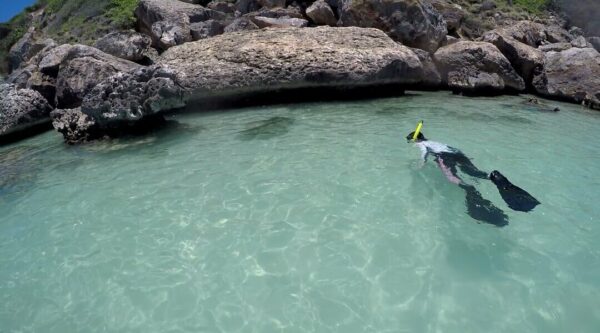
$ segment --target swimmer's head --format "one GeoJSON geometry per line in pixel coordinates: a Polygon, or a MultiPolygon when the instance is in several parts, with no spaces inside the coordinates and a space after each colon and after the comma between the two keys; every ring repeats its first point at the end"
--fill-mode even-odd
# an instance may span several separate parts
{"type": "MultiPolygon", "coordinates": [[[[424,136],[422,132],[419,132],[415,141],[416,142],[426,141],[427,140],[424,136]]],[[[406,138],[408,142],[410,142],[414,139],[413,138],[415,132],[413,130],[406,138]]]]}

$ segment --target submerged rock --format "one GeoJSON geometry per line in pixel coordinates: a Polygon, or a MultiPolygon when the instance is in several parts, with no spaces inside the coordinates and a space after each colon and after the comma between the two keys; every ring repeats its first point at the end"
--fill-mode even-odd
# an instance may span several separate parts
{"type": "Polygon", "coordinates": [[[385,31],[389,36],[407,46],[423,49],[430,52],[434,52],[444,40],[447,33],[446,23],[441,14],[432,7],[430,3],[419,0],[340,0],[341,4],[338,9],[339,15],[339,25],[344,26],[372,27],[385,31]]]}
{"type": "Polygon", "coordinates": [[[572,48],[559,52],[549,52],[545,53],[545,64],[543,70],[534,77],[533,85],[538,93],[547,96],[564,99],[584,104],[592,108],[600,109],[600,53],[592,48],[572,48]]]}
{"type": "Polygon", "coordinates": [[[486,42],[477,42],[462,41],[440,48],[434,55],[434,60],[442,77],[442,81],[448,85],[451,89],[466,92],[498,92],[508,88],[520,91],[525,90],[525,84],[523,80],[511,66],[510,62],[504,56],[494,45],[486,42]]]}
{"type": "Polygon", "coordinates": [[[0,84],[0,141],[6,140],[8,136],[12,136],[20,132],[25,132],[38,126],[49,122],[49,114],[51,107],[42,95],[35,91],[30,89],[17,89],[15,85],[9,84],[0,84]]]}

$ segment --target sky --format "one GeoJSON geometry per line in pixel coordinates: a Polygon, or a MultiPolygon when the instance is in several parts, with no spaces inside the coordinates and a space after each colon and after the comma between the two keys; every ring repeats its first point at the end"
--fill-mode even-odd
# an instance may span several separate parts
{"type": "Polygon", "coordinates": [[[26,7],[36,2],[33,0],[0,0],[0,22],[5,22],[9,20],[24,9],[26,7]]]}

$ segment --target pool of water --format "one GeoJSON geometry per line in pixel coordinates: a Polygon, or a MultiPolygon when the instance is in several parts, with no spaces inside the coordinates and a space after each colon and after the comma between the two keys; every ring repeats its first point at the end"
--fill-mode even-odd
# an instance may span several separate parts
{"type": "Polygon", "coordinates": [[[600,332],[600,174],[600,113],[563,103],[544,101],[562,108],[558,114],[523,105],[524,97],[466,98],[443,92],[418,93],[394,99],[275,106],[175,116],[170,126],[144,137],[106,141],[77,146],[66,146],[54,131],[0,149],[0,332],[526,332],[600,332]],[[487,199],[508,215],[509,225],[500,228],[474,220],[466,212],[464,191],[446,179],[432,160],[420,167],[418,149],[404,139],[420,119],[425,120],[425,136],[460,149],[483,171],[497,169],[543,203],[529,213],[509,210],[492,182],[465,178],[487,199]]]}

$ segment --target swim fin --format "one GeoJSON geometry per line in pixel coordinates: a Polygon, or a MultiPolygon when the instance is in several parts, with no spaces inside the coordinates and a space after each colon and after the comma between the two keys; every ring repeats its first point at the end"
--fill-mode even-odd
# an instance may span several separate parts
{"type": "Polygon", "coordinates": [[[534,209],[540,202],[524,190],[514,185],[503,175],[499,171],[495,170],[490,175],[490,179],[497,187],[503,199],[511,209],[517,211],[528,212],[534,209]]]}
{"type": "Polygon", "coordinates": [[[474,186],[465,184],[459,184],[459,186],[465,190],[466,194],[467,213],[474,219],[480,221],[500,227],[508,225],[508,216],[491,202],[483,197],[474,186]]]}

